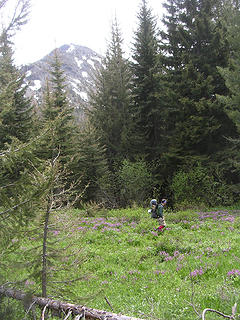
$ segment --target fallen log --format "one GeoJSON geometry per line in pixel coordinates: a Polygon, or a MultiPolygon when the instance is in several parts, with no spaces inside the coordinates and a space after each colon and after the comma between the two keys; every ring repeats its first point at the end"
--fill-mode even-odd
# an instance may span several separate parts
{"type": "Polygon", "coordinates": [[[70,313],[70,311],[72,315],[79,315],[87,320],[93,320],[97,319],[104,320],[145,320],[139,318],[131,317],[99,310],[94,309],[79,305],[72,304],[46,298],[35,296],[33,295],[29,298],[29,293],[25,293],[19,290],[14,289],[10,288],[6,288],[0,285],[0,294],[17,300],[24,301],[28,300],[29,304],[37,305],[42,308],[47,308],[51,310],[59,312],[63,312],[65,315],[70,313]]]}

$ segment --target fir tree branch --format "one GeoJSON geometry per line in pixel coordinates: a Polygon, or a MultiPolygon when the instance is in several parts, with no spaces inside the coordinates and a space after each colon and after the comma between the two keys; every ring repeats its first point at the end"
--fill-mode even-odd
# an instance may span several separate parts
{"type": "Polygon", "coordinates": [[[80,276],[82,277],[79,277],[75,279],[68,280],[62,281],[49,281],[49,283],[58,284],[64,284],[62,283],[67,284],[68,284],[81,280],[85,279],[85,276],[80,276]]]}
{"type": "Polygon", "coordinates": [[[4,211],[0,212],[0,215],[3,215],[9,212],[13,211],[19,207],[31,201],[29,198],[28,200],[26,200],[8,209],[4,211]]]}

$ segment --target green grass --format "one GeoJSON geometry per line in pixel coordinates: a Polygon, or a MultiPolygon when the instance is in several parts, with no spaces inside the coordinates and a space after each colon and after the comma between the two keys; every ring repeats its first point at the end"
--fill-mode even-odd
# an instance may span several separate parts
{"type": "MultiPolygon", "coordinates": [[[[206,308],[216,309],[226,314],[231,315],[233,305],[237,301],[239,313],[240,305],[240,213],[239,208],[223,209],[216,209],[206,212],[183,211],[179,212],[166,212],[165,217],[167,224],[166,230],[161,234],[155,233],[156,221],[150,218],[145,208],[91,212],[87,217],[83,211],[73,210],[56,214],[53,220],[54,226],[50,233],[53,237],[53,241],[60,240],[53,245],[62,249],[52,259],[50,268],[55,281],[74,279],[81,277],[80,281],[69,283],[61,286],[61,298],[76,303],[84,304],[88,307],[104,310],[112,312],[105,298],[110,302],[114,312],[146,319],[199,319],[192,306],[200,313],[206,308]]],[[[27,277],[33,270],[33,264],[27,268],[23,267],[26,262],[36,257],[37,250],[28,251],[41,242],[33,231],[32,234],[26,233],[19,249],[8,254],[5,258],[12,261],[15,266],[17,261],[21,261],[17,269],[10,272],[6,270],[4,276],[11,281],[27,277]]],[[[35,293],[40,292],[40,286],[37,281],[37,273],[25,284],[25,290],[34,290],[35,293]]],[[[48,294],[54,298],[59,296],[55,294],[61,285],[50,285],[48,294]]],[[[217,315],[211,313],[206,319],[220,319],[217,315]]]]}

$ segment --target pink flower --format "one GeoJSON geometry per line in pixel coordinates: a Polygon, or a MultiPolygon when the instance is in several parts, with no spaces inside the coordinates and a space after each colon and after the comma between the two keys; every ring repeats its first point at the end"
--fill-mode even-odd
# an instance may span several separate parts
{"type": "Polygon", "coordinates": [[[33,285],[36,283],[34,281],[26,280],[25,283],[26,288],[28,286],[33,285]]]}
{"type": "Polygon", "coordinates": [[[200,269],[196,269],[190,273],[191,278],[192,277],[195,277],[199,275],[202,275],[203,273],[203,271],[201,267],[200,269]]]}
{"type": "Polygon", "coordinates": [[[240,276],[240,270],[236,269],[233,269],[226,274],[229,276],[240,276]]]}

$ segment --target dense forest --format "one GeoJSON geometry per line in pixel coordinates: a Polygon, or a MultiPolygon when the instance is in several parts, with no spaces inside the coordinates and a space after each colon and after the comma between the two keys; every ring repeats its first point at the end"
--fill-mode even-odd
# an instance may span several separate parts
{"type": "MultiPolygon", "coordinates": [[[[131,57],[127,59],[123,50],[123,38],[117,19],[113,20],[108,48],[102,62],[102,66],[95,74],[95,85],[89,93],[90,99],[84,123],[77,121],[67,95],[66,82],[57,50],[49,68],[49,77],[45,84],[43,104],[37,106],[27,97],[24,79],[14,61],[13,36],[27,19],[30,5],[28,0],[18,2],[18,13],[8,25],[2,26],[0,38],[0,235],[2,246],[7,248],[12,241],[18,228],[24,228],[37,216],[43,233],[42,272],[42,296],[47,297],[44,267],[47,259],[46,246],[49,218],[52,212],[65,207],[80,208],[92,206],[103,208],[127,208],[135,205],[146,206],[151,198],[167,198],[171,208],[191,208],[203,206],[231,205],[239,201],[240,170],[240,154],[239,150],[240,136],[240,10],[238,0],[164,0],[165,13],[161,22],[162,30],[158,26],[158,22],[146,0],[141,0],[138,15],[138,22],[134,35],[131,57]]],[[[8,1],[0,0],[0,12],[8,1]]]]}

